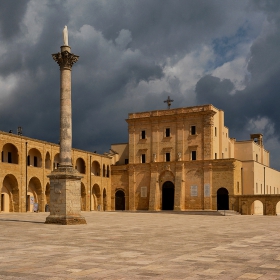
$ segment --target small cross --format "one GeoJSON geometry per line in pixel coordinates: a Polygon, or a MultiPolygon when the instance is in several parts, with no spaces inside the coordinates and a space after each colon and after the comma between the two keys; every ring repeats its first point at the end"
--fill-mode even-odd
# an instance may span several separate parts
{"type": "Polygon", "coordinates": [[[169,96],[168,95],[168,99],[163,102],[166,103],[167,103],[168,109],[170,109],[171,103],[175,100],[171,100],[169,96]]]}

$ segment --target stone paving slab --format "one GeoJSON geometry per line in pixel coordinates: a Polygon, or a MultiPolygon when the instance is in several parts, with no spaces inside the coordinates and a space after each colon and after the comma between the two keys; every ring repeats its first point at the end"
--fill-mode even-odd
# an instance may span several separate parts
{"type": "Polygon", "coordinates": [[[88,224],[84,225],[65,226],[43,224],[48,213],[0,213],[0,279],[110,279],[115,280],[148,279],[162,280],[183,279],[215,279],[224,280],[239,279],[280,280],[280,217],[272,216],[244,216],[194,215],[172,212],[83,212],[88,224]]]}

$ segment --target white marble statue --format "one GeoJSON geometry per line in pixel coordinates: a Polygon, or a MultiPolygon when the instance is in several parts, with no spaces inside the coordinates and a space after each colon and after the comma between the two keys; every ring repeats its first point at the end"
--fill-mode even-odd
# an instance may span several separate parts
{"type": "Polygon", "coordinates": [[[63,44],[64,46],[68,46],[68,32],[66,24],[63,30],[63,44]]]}

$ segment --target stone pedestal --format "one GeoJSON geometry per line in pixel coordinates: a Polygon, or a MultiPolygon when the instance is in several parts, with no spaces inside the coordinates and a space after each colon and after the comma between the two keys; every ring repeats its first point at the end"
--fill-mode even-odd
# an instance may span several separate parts
{"type": "Polygon", "coordinates": [[[74,225],[77,224],[86,224],[86,220],[81,214],[81,203],[80,199],[81,193],[81,179],[82,177],[78,171],[71,167],[65,166],[66,167],[60,166],[58,169],[53,171],[52,174],[48,176],[50,179],[50,215],[46,219],[45,223],[48,224],[74,225]]]}

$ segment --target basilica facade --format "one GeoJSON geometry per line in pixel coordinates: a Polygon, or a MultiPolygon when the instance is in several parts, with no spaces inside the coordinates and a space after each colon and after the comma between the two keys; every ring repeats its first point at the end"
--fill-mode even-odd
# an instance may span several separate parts
{"type": "MultiPolygon", "coordinates": [[[[262,134],[251,134],[247,141],[238,141],[229,137],[229,130],[224,125],[224,112],[211,105],[198,106],[145,112],[129,114],[127,121],[128,125],[128,143],[112,144],[109,152],[102,155],[76,149],[72,149],[72,164],[83,176],[81,184],[81,211],[102,210],[106,211],[123,210],[135,211],[140,210],[158,211],[165,210],[185,211],[196,210],[232,210],[245,214],[260,214],[275,215],[280,207],[280,172],[270,168],[269,152],[264,149],[262,134]]],[[[1,160],[0,165],[1,199],[1,212],[17,212],[34,211],[34,205],[41,211],[48,211],[50,186],[48,176],[59,164],[59,145],[0,131],[1,160]]]]}

